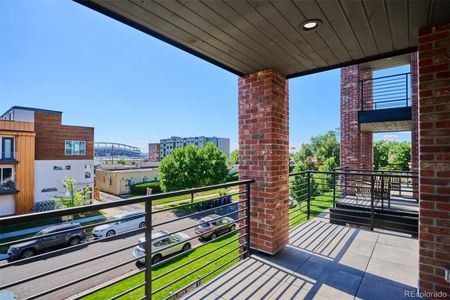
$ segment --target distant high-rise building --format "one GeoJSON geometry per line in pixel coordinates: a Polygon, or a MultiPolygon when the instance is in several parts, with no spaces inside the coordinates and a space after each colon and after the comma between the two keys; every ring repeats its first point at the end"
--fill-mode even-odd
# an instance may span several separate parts
{"type": "Polygon", "coordinates": [[[160,161],[161,158],[160,153],[161,144],[159,143],[149,143],[149,150],[148,157],[149,161],[156,162],[160,161]]]}
{"type": "Polygon", "coordinates": [[[161,159],[170,154],[173,149],[182,147],[193,144],[199,147],[203,147],[206,143],[210,142],[214,143],[217,147],[225,153],[227,157],[230,155],[230,138],[209,137],[201,136],[199,137],[188,137],[184,138],[178,137],[173,137],[166,139],[160,139],[160,157],[161,159]]]}

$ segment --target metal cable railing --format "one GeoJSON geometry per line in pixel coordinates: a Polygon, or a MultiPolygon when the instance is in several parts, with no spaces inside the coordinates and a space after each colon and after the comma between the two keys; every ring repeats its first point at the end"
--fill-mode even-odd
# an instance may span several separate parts
{"type": "Polygon", "coordinates": [[[418,216],[417,185],[412,183],[418,179],[417,174],[394,171],[347,170],[341,169],[333,172],[307,171],[296,173],[290,175],[290,190],[291,204],[289,221],[291,228],[329,209],[330,222],[342,225],[350,224],[362,226],[372,230],[378,228],[408,233],[417,236],[418,224],[418,216]]]}
{"type": "MultiPolygon", "coordinates": [[[[0,218],[0,228],[6,228],[15,224],[30,222],[41,222],[48,219],[123,207],[143,206],[144,212],[121,218],[120,222],[124,223],[143,218],[144,225],[98,239],[90,238],[84,242],[45,251],[36,250],[33,256],[0,264],[0,272],[7,274],[9,269],[28,265],[32,268],[33,264],[62,255],[68,256],[68,260],[52,268],[34,271],[9,281],[5,277],[0,284],[0,290],[9,289],[15,292],[20,290],[21,286],[37,280],[43,280],[50,275],[64,274],[74,268],[79,268],[109,257],[116,257],[133,248],[140,247],[144,250],[142,255],[114,261],[106,267],[99,266],[92,272],[85,272],[68,280],[57,282],[49,282],[45,287],[21,294],[21,299],[34,299],[57,296],[59,292],[67,288],[138,262],[143,261],[143,267],[106,284],[83,291],[73,298],[78,299],[96,295],[97,292],[144,273],[142,281],[135,285],[126,287],[108,298],[116,299],[132,293],[143,295],[143,299],[159,299],[170,298],[175,299],[176,295],[187,289],[193,284],[198,286],[210,275],[230,264],[250,256],[250,190],[252,179],[187,190],[147,196],[105,203],[38,213],[0,218]],[[179,204],[157,209],[152,205],[154,201],[182,195],[189,195],[193,202],[179,204]],[[106,245],[111,245],[106,252],[99,253],[82,259],[70,259],[71,254],[98,245],[106,245]],[[195,199],[200,192],[239,188],[239,191],[203,200],[195,199]],[[145,241],[132,242],[115,248],[113,242],[126,239],[144,233],[145,241]],[[203,223],[197,223],[197,219],[204,217],[208,215],[207,223],[215,225],[208,231],[202,232],[198,227],[203,223]],[[172,218],[163,217],[157,222],[153,218],[168,212],[175,212],[172,218]],[[185,234],[195,229],[195,234],[185,234]],[[183,247],[182,251],[171,251],[183,247]],[[203,238],[209,234],[209,241],[203,238]],[[171,242],[167,244],[159,245],[167,241],[171,242]],[[160,281],[170,277],[169,281],[160,281]],[[176,213],[184,212],[181,216],[176,213]],[[167,231],[168,226],[173,230],[167,231]]],[[[0,243],[0,249],[33,243],[38,240],[54,239],[71,234],[90,235],[89,231],[94,227],[118,224],[116,219],[80,225],[75,227],[0,243]]]]}
{"type": "Polygon", "coordinates": [[[412,74],[408,73],[399,74],[369,79],[360,80],[360,109],[364,111],[384,109],[400,107],[411,107],[410,76],[412,74]]]}

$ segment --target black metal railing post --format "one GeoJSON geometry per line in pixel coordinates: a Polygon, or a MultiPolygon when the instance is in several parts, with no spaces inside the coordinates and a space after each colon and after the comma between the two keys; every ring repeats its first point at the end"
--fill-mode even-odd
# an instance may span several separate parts
{"type": "Polygon", "coordinates": [[[145,233],[145,252],[146,250],[145,259],[145,300],[151,300],[152,296],[152,240],[151,236],[152,226],[152,203],[150,199],[145,202],[145,226],[146,224],[145,233]]]}
{"type": "Polygon", "coordinates": [[[381,209],[383,213],[384,210],[384,196],[385,190],[384,186],[385,184],[385,180],[384,176],[381,176],[381,196],[380,194],[381,200],[381,209]]]}
{"type": "Polygon", "coordinates": [[[307,188],[308,192],[307,205],[307,218],[309,221],[311,212],[310,210],[311,196],[311,173],[309,170],[307,173],[307,188]]]}
{"type": "Polygon", "coordinates": [[[361,81],[360,84],[360,99],[361,107],[361,111],[364,111],[364,81],[361,81]]]}
{"type": "Polygon", "coordinates": [[[333,206],[335,209],[336,205],[336,174],[334,171],[333,176],[333,206]]]}
{"type": "Polygon", "coordinates": [[[371,229],[373,232],[374,228],[374,182],[374,176],[375,175],[371,174],[371,208],[370,213],[371,211],[371,220],[370,218],[371,225],[371,229]]]}
{"type": "Polygon", "coordinates": [[[251,250],[250,241],[251,243],[250,235],[250,231],[251,227],[250,222],[250,210],[251,212],[250,205],[250,197],[251,187],[250,183],[247,183],[246,186],[246,246],[247,252],[246,257],[250,257],[251,255],[251,250]]]}
{"type": "Polygon", "coordinates": [[[405,76],[405,98],[406,96],[405,103],[406,101],[405,107],[408,107],[408,98],[409,90],[408,77],[408,73],[406,73],[405,76]]]}

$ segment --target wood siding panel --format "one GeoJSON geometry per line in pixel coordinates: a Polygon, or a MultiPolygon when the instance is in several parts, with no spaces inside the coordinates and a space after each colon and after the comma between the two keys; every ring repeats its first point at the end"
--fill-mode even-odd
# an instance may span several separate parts
{"type": "Polygon", "coordinates": [[[75,160],[94,159],[94,128],[90,127],[69,126],[61,124],[61,114],[39,112],[35,112],[36,149],[35,160],[75,160]],[[65,140],[69,140],[86,141],[86,155],[75,155],[65,156],[65,140]]]}
{"type": "Polygon", "coordinates": [[[3,131],[14,131],[33,132],[34,130],[34,123],[30,122],[12,121],[4,120],[0,120],[0,130],[3,131]]]}
{"type": "Polygon", "coordinates": [[[35,133],[19,133],[16,136],[16,150],[18,154],[18,163],[15,168],[16,186],[19,192],[16,194],[15,209],[17,214],[30,213],[34,205],[34,163],[35,155],[34,151],[35,147],[35,133]]]}

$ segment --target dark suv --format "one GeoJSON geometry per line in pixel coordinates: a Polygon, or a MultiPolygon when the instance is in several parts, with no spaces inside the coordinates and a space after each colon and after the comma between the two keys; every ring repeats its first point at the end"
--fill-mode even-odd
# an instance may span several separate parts
{"type": "Polygon", "coordinates": [[[11,245],[8,250],[8,260],[12,260],[28,258],[38,253],[54,249],[77,245],[86,238],[85,230],[80,228],[80,223],[71,223],[69,224],[58,225],[46,228],[39,232],[35,235],[36,239],[18,244],[11,245]],[[75,230],[68,232],[63,232],[63,233],[50,236],[44,236],[52,233],[56,233],[62,231],[69,230],[74,228],[75,230]]]}

